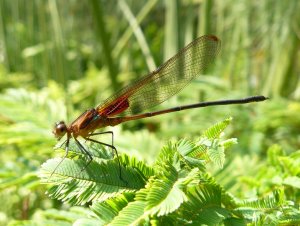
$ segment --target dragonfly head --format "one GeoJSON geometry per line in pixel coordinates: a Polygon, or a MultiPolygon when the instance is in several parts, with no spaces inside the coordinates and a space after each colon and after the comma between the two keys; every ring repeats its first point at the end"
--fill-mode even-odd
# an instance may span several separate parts
{"type": "Polygon", "coordinates": [[[53,131],[52,131],[56,138],[59,140],[65,135],[68,130],[68,129],[64,121],[60,121],[60,122],[55,123],[53,131]]]}

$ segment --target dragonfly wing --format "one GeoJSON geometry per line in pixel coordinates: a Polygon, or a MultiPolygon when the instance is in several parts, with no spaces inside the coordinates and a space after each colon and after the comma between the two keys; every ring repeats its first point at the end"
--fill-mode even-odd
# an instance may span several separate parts
{"type": "Polygon", "coordinates": [[[137,114],[142,112],[165,101],[177,93],[187,85],[192,80],[200,75],[216,57],[221,47],[221,42],[216,36],[210,35],[206,35],[200,37],[192,42],[181,50],[157,69],[131,84],[125,87],[115,94],[106,100],[96,108],[99,113],[106,116],[111,116],[123,113],[124,115],[137,114]]]}

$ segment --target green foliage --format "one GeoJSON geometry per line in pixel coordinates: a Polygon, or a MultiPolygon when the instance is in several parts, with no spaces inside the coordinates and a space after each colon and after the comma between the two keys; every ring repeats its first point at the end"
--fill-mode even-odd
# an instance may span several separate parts
{"type": "MultiPolygon", "coordinates": [[[[60,101],[52,101],[50,97],[58,91],[53,85],[51,90],[44,90],[39,93],[25,91],[24,89],[11,89],[1,96],[2,112],[8,119],[1,123],[2,134],[0,139],[8,150],[3,149],[1,153],[3,157],[0,188],[2,201],[7,204],[5,209],[17,210],[14,206],[33,200],[41,200],[40,202],[34,201],[31,205],[45,209],[33,211],[29,221],[11,221],[10,225],[70,225],[75,222],[80,225],[127,224],[205,224],[245,225],[246,223],[275,224],[299,224],[299,213],[296,205],[299,201],[299,153],[295,152],[289,155],[285,154],[283,149],[277,145],[270,147],[267,153],[268,158],[266,164],[254,166],[250,160],[247,170],[250,176],[245,172],[238,176],[236,180],[230,183],[235,185],[238,196],[234,197],[221,181],[233,179],[236,172],[229,167],[225,158],[226,150],[236,143],[236,138],[223,140],[224,131],[233,119],[229,118],[210,127],[195,141],[184,139],[174,142],[170,142],[161,149],[154,163],[150,165],[128,154],[122,152],[120,156],[122,179],[120,179],[118,162],[110,150],[94,144],[84,143],[85,147],[93,156],[93,161],[85,168],[88,158],[82,154],[76,145],[72,141],[68,157],[54,170],[62,158],[47,159],[39,173],[43,183],[49,184],[48,195],[71,205],[90,205],[89,209],[85,207],[79,208],[84,214],[77,214],[74,207],[63,210],[58,209],[60,205],[53,200],[51,205],[46,199],[42,198],[45,187],[41,187],[35,171],[39,164],[39,161],[12,162],[12,166],[8,167],[6,152],[16,146],[25,152],[21,154],[24,159],[37,159],[36,152],[41,153],[40,148],[46,150],[38,157],[42,159],[51,154],[47,147],[53,142],[49,132],[50,123],[65,116],[52,113],[53,107],[64,109],[60,101]],[[226,174],[221,180],[218,174],[213,177],[207,172],[214,166],[226,174]],[[20,193],[21,199],[9,199],[15,192],[20,193]],[[33,107],[37,113],[36,117],[30,115],[33,107]],[[24,125],[24,118],[27,125],[26,130],[19,129],[24,125]],[[246,195],[240,190],[245,191],[257,191],[246,195]],[[49,142],[40,143],[41,136],[49,142]],[[14,121],[10,121],[10,116],[16,114],[14,121]],[[47,208],[52,205],[55,209],[47,208]],[[28,168],[28,163],[33,165],[28,168]],[[249,195],[251,199],[244,197],[249,195]]],[[[239,167],[236,158],[230,167],[239,167]]],[[[148,146],[143,146],[142,150],[146,151],[148,146]]],[[[60,149],[59,153],[63,154],[65,150],[60,149]]]]}
{"type": "MultiPolygon", "coordinates": [[[[224,159],[224,152],[230,145],[237,143],[235,139],[222,140],[221,135],[230,122],[229,118],[207,129],[197,142],[182,140],[178,142],[171,142],[164,146],[157,157],[156,161],[151,167],[133,157],[123,154],[119,158],[121,165],[122,178],[119,177],[118,160],[109,154],[106,149],[101,148],[97,145],[86,145],[87,150],[94,155],[92,162],[86,167],[87,158],[81,153],[76,146],[72,145],[71,153],[72,159],[67,158],[57,167],[61,159],[51,159],[44,163],[39,174],[43,182],[51,186],[48,191],[49,196],[74,205],[90,204],[90,210],[95,214],[87,219],[96,220],[92,225],[104,224],[119,225],[157,224],[163,225],[172,223],[198,225],[202,224],[211,225],[221,224],[232,225],[243,225],[247,223],[274,224],[280,224],[288,222],[298,223],[299,211],[295,205],[295,198],[288,195],[291,189],[285,189],[283,185],[296,189],[298,185],[298,176],[282,181],[279,189],[264,191],[264,195],[270,192],[272,194],[247,200],[241,200],[234,197],[211,176],[207,172],[206,167],[210,162],[221,168],[220,159],[224,159]],[[215,150],[219,146],[222,150],[211,155],[211,149],[215,150]],[[97,154],[97,150],[101,150],[105,154],[97,154]]],[[[275,147],[270,149],[269,154],[272,163],[285,162],[288,168],[293,168],[292,172],[297,172],[297,162],[300,155],[296,154],[289,157],[280,157],[281,152],[275,147]]],[[[265,190],[269,186],[264,185],[265,190]]]]}
{"type": "MultiPolygon", "coordinates": [[[[294,199],[299,192],[300,185],[299,181],[300,163],[300,151],[293,152],[292,154],[288,155],[285,154],[281,147],[277,145],[274,145],[269,148],[268,152],[268,156],[267,163],[261,166],[258,170],[258,172],[255,177],[246,177],[248,176],[241,177],[241,181],[242,181],[250,186],[250,188],[256,188],[258,194],[263,194],[272,190],[275,188],[279,188],[286,187],[285,194],[288,199],[294,199]],[[265,186],[256,187],[258,184],[265,186]]],[[[297,198],[296,202],[298,202],[300,198],[297,198]]]]}
{"type": "Polygon", "coordinates": [[[61,160],[62,159],[51,159],[41,166],[44,173],[40,174],[46,184],[47,183],[55,182],[55,185],[49,191],[50,196],[75,204],[84,204],[93,200],[104,200],[110,197],[116,196],[118,193],[134,191],[135,190],[143,187],[145,183],[144,178],[146,175],[141,175],[141,170],[145,169],[145,174],[147,171],[144,167],[138,168],[141,164],[135,164],[135,159],[128,163],[131,165],[121,167],[122,175],[121,173],[122,179],[119,176],[119,166],[117,161],[109,161],[100,163],[96,160],[92,161],[86,168],[86,162],[79,160],[74,160],[72,161],[68,159],[64,160],[55,171],[54,170],[61,160]],[[127,181],[126,183],[121,180],[127,181]],[[53,171],[53,175],[51,176],[53,171]]]}
{"type": "MultiPolygon", "coordinates": [[[[299,70],[299,18],[300,4],[299,0],[279,1],[269,0],[261,1],[241,0],[233,4],[232,0],[176,1],[139,0],[105,1],[75,1],[2,0],[0,6],[0,225],[25,225],[100,225],[109,222],[142,222],[146,224],[183,225],[201,222],[230,225],[299,225],[299,219],[299,139],[300,83],[299,70]],[[51,172],[61,158],[49,159],[55,153],[52,149],[55,141],[51,133],[52,124],[59,120],[71,121],[83,111],[97,105],[120,87],[114,84],[125,84],[147,73],[185,45],[203,34],[216,34],[222,41],[222,50],[215,64],[175,98],[164,103],[160,109],[207,100],[263,94],[271,98],[266,103],[237,107],[217,107],[165,115],[122,125],[114,129],[116,137],[115,145],[118,149],[126,183],[119,179],[118,164],[111,151],[87,143],[87,148],[95,158],[86,171],[80,171],[88,160],[73,145],[68,157],[50,178],[51,172]],[[226,116],[234,116],[234,125],[227,128],[226,137],[239,137],[239,146],[235,138],[222,140],[222,132],[231,120],[225,120],[218,126],[213,126],[200,137],[198,133],[226,116]],[[41,184],[37,174],[40,164],[45,161],[44,181],[47,185],[41,184]],[[211,204],[214,211],[202,209],[195,214],[197,205],[211,204]],[[102,176],[94,172],[95,168],[110,172],[102,176]],[[103,9],[101,19],[92,3],[103,9]],[[97,28],[106,29],[101,34],[97,33],[97,28]],[[69,207],[77,203],[86,207],[69,207]],[[53,199],[44,195],[46,189],[53,199]],[[173,141],[160,148],[169,139],[173,141]]],[[[58,153],[64,156],[64,151],[59,148],[58,153]]]]}
{"type": "MultiPolygon", "coordinates": [[[[298,32],[299,28],[299,13],[300,5],[298,0],[280,1],[268,0],[257,3],[249,0],[242,0],[237,4],[232,4],[232,0],[217,1],[213,0],[203,1],[174,1],[166,2],[154,0],[124,1],[92,2],[62,1],[53,1],[45,3],[36,0],[28,6],[26,0],[19,0],[15,3],[7,0],[1,2],[0,30],[1,45],[4,58],[1,63],[7,68],[7,72],[29,72],[30,77],[37,80],[38,85],[45,85],[49,79],[55,80],[66,86],[70,80],[80,78],[86,73],[89,62],[95,62],[100,68],[108,68],[108,77],[115,90],[119,81],[125,81],[117,71],[133,71],[141,75],[153,69],[154,61],[159,64],[178,51],[182,47],[200,35],[213,33],[221,37],[223,44],[222,56],[213,74],[217,74],[224,78],[218,81],[223,85],[222,89],[238,89],[251,93],[255,93],[259,91],[268,96],[281,96],[299,98],[299,62],[295,60],[298,56],[299,42],[298,32]],[[85,14],[92,15],[86,18],[85,14]]],[[[211,86],[215,86],[209,78],[203,79],[211,86]]]]}
{"type": "Polygon", "coordinates": [[[37,209],[48,205],[52,206],[51,202],[42,198],[46,188],[41,186],[40,181],[36,173],[37,169],[40,167],[40,163],[50,157],[54,151],[48,148],[54,144],[49,128],[53,119],[64,114],[64,107],[61,101],[54,101],[48,96],[51,96],[49,90],[45,89],[38,92],[30,92],[22,88],[20,89],[9,89],[0,95],[0,104],[1,108],[0,117],[0,163],[1,167],[0,172],[0,196],[1,204],[0,211],[2,214],[0,220],[0,225],[3,224],[13,216],[17,219],[25,218],[34,213],[33,209],[37,209]],[[53,108],[60,108],[62,112],[54,112],[53,108]]]}
{"type": "Polygon", "coordinates": [[[81,207],[71,207],[68,211],[62,210],[53,209],[49,209],[45,211],[38,210],[34,215],[31,220],[17,221],[18,220],[12,221],[7,225],[12,226],[37,226],[41,225],[50,226],[54,225],[63,226],[69,226],[73,225],[73,221],[75,224],[82,225],[96,225],[100,223],[102,223],[101,222],[94,219],[89,219],[85,218],[86,216],[93,215],[93,213],[89,210],[85,208],[81,207]]]}

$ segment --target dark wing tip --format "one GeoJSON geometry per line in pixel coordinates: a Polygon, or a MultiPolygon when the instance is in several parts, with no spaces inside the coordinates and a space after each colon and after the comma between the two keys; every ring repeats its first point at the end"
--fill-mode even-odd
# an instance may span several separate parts
{"type": "Polygon", "coordinates": [[[217,42],[221,41],[220,40],[217,36],[213,35],[206,35],[207,38],[217,42]]]}

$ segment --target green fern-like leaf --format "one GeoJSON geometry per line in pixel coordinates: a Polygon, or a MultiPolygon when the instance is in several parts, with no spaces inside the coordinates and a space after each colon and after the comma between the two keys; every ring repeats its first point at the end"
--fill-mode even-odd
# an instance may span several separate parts
{"type": "Polygon", "coordinates": [[[146,202],[146,206],[144,216],[153,215],[160,216],[167,215],[172,212],[179,208],[181,204],[187,200],[184,190],[185,186],[194,179],[195,175],[195,171],[192,171],[190,175],[187,170],[181,169],[180,165],[180,161],[181,161],[177,152],[174,153],[175,150],[170,148],[173,146],[164,147],[161,155],[166,155],[163,162],[156,163],[159,170],[156,175],[156,176],[150,179],[145,189],[139,191],[137,194],[136,200],[142,201],[146,202]]]}
{"type": "MultiPolygon", "coordinates": [[[[145,188],[140,190],[136,194],[135,201],[131,202],[119,212],[113,220],[111,225],[117,224],[121,224],[125,225],[129,223],[134,224],[139,224],[152,216],[165,216],[173,212],[181,206],[187,199],[185,192],[187,186],[199,183],[199,171],[196,167],[194,170],[190,171],[185,170],[185,167],[181,168],[179,153],[175,150],[176,145],[169,144],[163,148],[160,157],[160,161],[155,164],[157,169],[155,170],[156,174],[148,180],[148,182],[145,188]],[[132,216],[128,216],[129,212],[132,216]],[[143,208],[138,210],[137,208],[143,208]]],[[[115,209],[112,205],[110,208],[115,209]]]]}
{"type": "Polygon", "coordinates": [[[224,154],[224,150],[229,147],[237,141],[234,139],[230,139],[225,141],[221,141],[220,139],[221,135],[226,128],[230,123],[232,119],[233,118],[227,118],[221,122],[217,123],[205,131],[200,138],[200,139],[196,146],[198,147],[193,150],[193,151],[189,153],[189,157],[192,157],[197,159],[199,158],[203,158],[201,159],[212,161],[221,167],[223,166],[225,158],[224,154]]]}
{"type": "Polygon", "coordinates": [[[76,160],[65,159],[55,171],[55,169],[61,160],[59,157],[55,159],[52,159],[43,164],[40,175],[44,183],[50,183],[53,185],[48,192],[50,196],[74,204],[83,204],[87,202],[94,201],[104,200],[126,191],[129,192],[143,187],[145,183],[144,178],[134,168],[130,168],[130,166],[125,167],[121,167],[122,173],[121,175],[123,180],[120,179],[119,174],[119,166],[117,161],[113,161],[101,162],[93,161],[86,167],[86,162],[80,159],[76,160]]]}
{"type": "Polygon", "coordinates": [[[274,215],[274,219],[271,221],[277,221],[278,219],[277,212],[280,208],[283,202],[284,202],[282,192],[284,191],[279,190],[275,190],[272,195],[270,195],[266,197],[247,201],[243,201],[243,202],[237,205],[241,206],[235,209],[235,211],[236,211],[244,216],[244,218],[249,219],[247,220],[254,221],[263,220],[264,216],[268,213],[269,221],[272,217],[272,212],[274,215]]]}
{"type": "Polygon", "coordinates": [[[281,215],[279,219],[279,223],[283,225],[300,225],[300,213],[299,209],[291,209],[293,210],[286,211],[281,215]]]}
{"type": "Polygon", "coordinates": [[[224,147],[224,149],[230,148],[231,146],[237,144],[238,143],[236,138],[231,138],[224,141],[222,141],[221,140],[220,145],[224,147]]]}
{"type": "Polygon", "coordinates": [[[252,207],[258,209],[262,209],[262,210],[266,209],[277,208],[280,206],[283,201],[282,199],[282,195],[279,195],[284,191],[276,190],[272,194],[266,197],[252,200],[246,201],[244,201],[241,205],[241,206],[246,207],[252,207]]]}
{"type": "Polygon", "coordinates": [[[202,185],[196,186],[189,189],[187,194],[188,200],[187,202],[183,204],[179,211],[186,220],[193,222],[193,225],[202,225],[200,224],[212,225],[219,224],[227,218],[231,216],[231,213],[226,208],[222,207],[221,196],[222,198],[222,191],[220,187],[215,185],[211,183],[207,183],[202,185]]]}
{"type": "Polygon", "coordinates": [[[219,138],[222,133],[227,127],[230,123],[231,123],[232,119],[231,117],[220,122],[215,124],[206,130],[202,135],[202,137],[206,137],[210,139],[214,139],[219,138]]]}
{"type": "Polygon", "coordinates": [[[208,149],[207,153],[210,159],[210,160],[221,168],[223,168],[223,167],[225,160],[225,150],[223,146],[217,144],[213,144],[211,148],[208,149]]]}
{"type": "Polygon", "coordinates": [[[202,148],[201,147],[196,145],[194,142],[183,139],[177,143],[176,148],[178,152],[182,157],[185,161],[191,168],[196,167],[203,171],[205,170],[205,162],[206,162],[205,158],[206,154],[204,149],[202,149],[202,155],[198,155],[197,157],[192,156],[194,155],[192,154],[202,148]]]}
{"type": "Polygon", "coordinates": [[[110,225],[114,226],[115,225],[121,226],[122,225],[140,225],[145,221],[144,210],[146,206],[146,202],[144,201],[135,201],[131,202],[124,208],[120,211],[118,216],[115,217],[110,223],[110,225]]]}
{"type": "Polygon", "coordinates": [[[154,215],[160,216],[168,214],[176,210],[183,202],[187,200],[185,193],[181,190],[182,184],[182,178],[179,177],[178,173],[174,167],[170,166],[166,166],[164,171],[164,175],[152,181],[151,186],[147,192],[146,202],[147,200],[147,206],[145,210],[149,212],[149,214],[154,215]]]}
{"type": "Polygon", "coordinates": [[[135,194],[129,193],[124,193],[120,195],[113,198],[111,198],[103,202],[94,202],[92,206],[91,205],[91,209],[98,217],[103,223],[103,224],[107,224],[113,220],[119,213],[122,209],[128,205],[128,203],[133,201],[134,195],[135,194]]]}
{"type": "Polygon", "coordinates": [[[122,165],[126,166],[130,166],[132,168],[138,173],[139,173],[141,177],[143,177],[145,181],[150,178],[150,177],[154,175],[154,168],[149,166],[144,163],[146,162],[140,161],[135,157],[134,156],[130,157],[127,155],[123,154],[121,157],[120,162],[121,160],[122,165]]]}
{"type": "Polygon", "coordinates": [[[143,188],[148,178],[154,173],[153,169],[142,162],[133,157],[131,158],[124,154],[119,157],[121,167],[119,166],[118,159],[113,159],[112,151],[99,145],[95,144],[88,145],[84,143],[82,144],[86,150],[93,158],[89,165],[88,163],[90,160],[87,155],[82,153],[78,147],[74,142],[71,142],[68,158],[63,160],[60,158],[51,159],[43,164],[39,175],[44,183],[48,183],[52,185],[48,192],[50,196],[73,204],[84,204],[88,202],[101,201],[114,197],[123,192],[132,192],[141,188],[143,188]],[[69,157],[75,158],[70,160],[69,157]]]}
{"type": "Polygon", "coordinates": [[[278,156],[278,163],[283,166],[286,171],[290,174],[294,176],[298,176],[300,172],[300,151],[298,151],[288,156],[278,156]]]}

